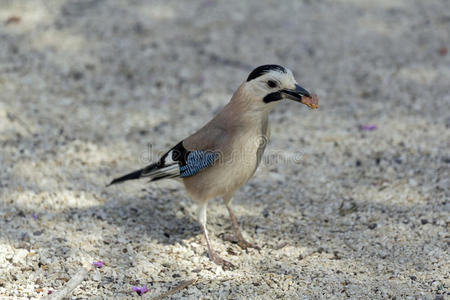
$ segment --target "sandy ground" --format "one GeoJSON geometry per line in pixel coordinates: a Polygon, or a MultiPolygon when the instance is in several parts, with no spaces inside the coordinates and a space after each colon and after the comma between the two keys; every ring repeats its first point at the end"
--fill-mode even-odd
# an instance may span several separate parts
{"type": "Polygon", "coordinates": [[[138,298],[131,286],[146,286],[150,291],[141,297],[148,299],[162,294],[188,279],[195,281],[171,297],[181,299],[284,299],[351,298],[444,299],[449,296],[450,138],[450,8],[448,0],[230,1],[183,1],[2,0],[0,12],[0,299],[38,298],[61,289],[83,266],[101,259],[106,264],[101,269],[90,269],[87,277],[70,295],[74,298],[138,298]],[[217,251],[239,268],[226,272],[208,260],[204,240],[195,217],[195,209],[180,185],[170,182],[155,183],[135,182],[105,189],[110,179],[144,165],[206,122],[226,103],[235,89],[255,66],[275,62],[291,68],[302,86],[319,94],[321,106],[316,112],[296,103],[281,103],[271,115],[272,139],[263,162],[254,178],[237,193],[233,206],[247,238],[263,248],[246,252],[221,237],[232,231],[226,210],[220,199],[210,202],[208,226],[217,251]],[[376,125],[375,130],[361,130],[360,125],[376,125]]]}

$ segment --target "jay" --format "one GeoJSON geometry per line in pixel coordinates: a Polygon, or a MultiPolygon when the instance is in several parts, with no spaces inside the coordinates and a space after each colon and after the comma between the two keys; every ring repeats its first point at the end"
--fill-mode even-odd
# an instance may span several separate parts
{"type": "Polygon", "coordinates": [[[231,263],[223,259],[214,251],[206,228],[207,216],[207,202],[214,197],[222,197],[229,213],[234,230],[235,240],[241,248],[246,249],[250,247],[259,249],[257,246],[245,240],[241,233],[235,216],[230,206],[235,192],[251,178],[261,161],[262,156],[270,136],[268,120],[268,115],[275,105],[287,99],[304,104],[313,109],[318,108],[318,98],[300,86],[289,69],[278,65],[263,65],[254,69],[236,91],[229,102],[214,118],[193,134],[181,141],[168,151],[156,162],[136,171],[115,179],[109,185],[134,179],[147,178],[151,181],[172,178],[176,178],[182,181],[189,197],[198,205],[197,216],[207,243],[209,257],[213,262],[226,268],[234,268],[231,263]]]}

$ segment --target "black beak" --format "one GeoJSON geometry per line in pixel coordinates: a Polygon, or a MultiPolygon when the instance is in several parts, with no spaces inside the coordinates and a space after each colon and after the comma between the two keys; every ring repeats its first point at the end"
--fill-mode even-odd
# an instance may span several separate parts
{"type": "Polygon", "coordinates": [[[305,89],[297,84],[295,84],[295,90],[288,89],[284,89],[280,91],[283,94],[284,98],[292,100],[299,102],[301,102],[302,98],[305,97],[312,98],[310,93],[305,89]]]}
{"type": "Polygon", "coordinates": [[[283,98],[289,99],[304,104],[313,109],[319,108],[318,107],[318,99],[316,95],[312,96],[307,90],[297,84],[295,84],[295,90],[289,89],[284,89],[280,91],[281,94],[283,98]]]}

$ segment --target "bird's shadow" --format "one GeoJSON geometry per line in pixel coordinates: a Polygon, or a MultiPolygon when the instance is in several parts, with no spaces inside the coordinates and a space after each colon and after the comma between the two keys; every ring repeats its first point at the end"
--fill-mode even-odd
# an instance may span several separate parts
{"type": "MultiPolygon", "coordinates": [[[[137,197],[130,196],[126,198],[110,196],[106,202],[102,205],[91,207],[84,209],[76,209],[76,212],[82,216],[87,214],[94,218],[99,219],[109,224],[117,227],[120,231],[127,232],[135,231],[142,237],[146,237],[157,240],[160,244],[168,244],[172,245],[183,241],[197,235],[201,234],[201,228],[192,212],[187,210],[180,202],[190,201],[176,191],[171,193],[169,197],[156,197],[142,189],[137,197]],[[139,227],[138,231],[135,230],[139,227]]],[[[137,236],[134,238],[138,239],[141,237],[137,236]]],[[[115,189],[111,187],[107,189],[115,189]]]]}

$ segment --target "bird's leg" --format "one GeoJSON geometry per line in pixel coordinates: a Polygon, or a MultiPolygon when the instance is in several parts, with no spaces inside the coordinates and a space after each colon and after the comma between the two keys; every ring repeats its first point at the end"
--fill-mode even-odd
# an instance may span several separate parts
{"type": "Polygon", "coordinates": [[[253,248],[259,250],[260,250],[260,247],[245,240],[240,230],[235,216],[230,206],[229,205],[231,199],[227,201],[225,200],[225,204],[228,210],[232,223],[234,231],[235,237],[235,241],[242,249],[253,248]]]}
{"type": "Polygon", "coordinates": [[[210,260],[217,264],[222,266],[225,269],[234,269],[235,267],[234,265],[227,261],[223,259],[217,254],[216,254],[211,245],[211,244],[206,227],[206,212],[207,202],[204,203],[200,205],[199,204],[198,213],[198,218],[201,224],[201,227],[205,237],[208,249],[208,253],[210,260]]]}
{"type": "Polygon", "coordinates": [[[235,267],[233,264],[220,257],[218,254],[216,254],[211,245],[208,235],[207,231],[206,226],[202,224],[201,226],[205,237],[208,249],[208,253],[210,260],[217,264],[222,266],[225,269],[234,269],[235,267]]]}

